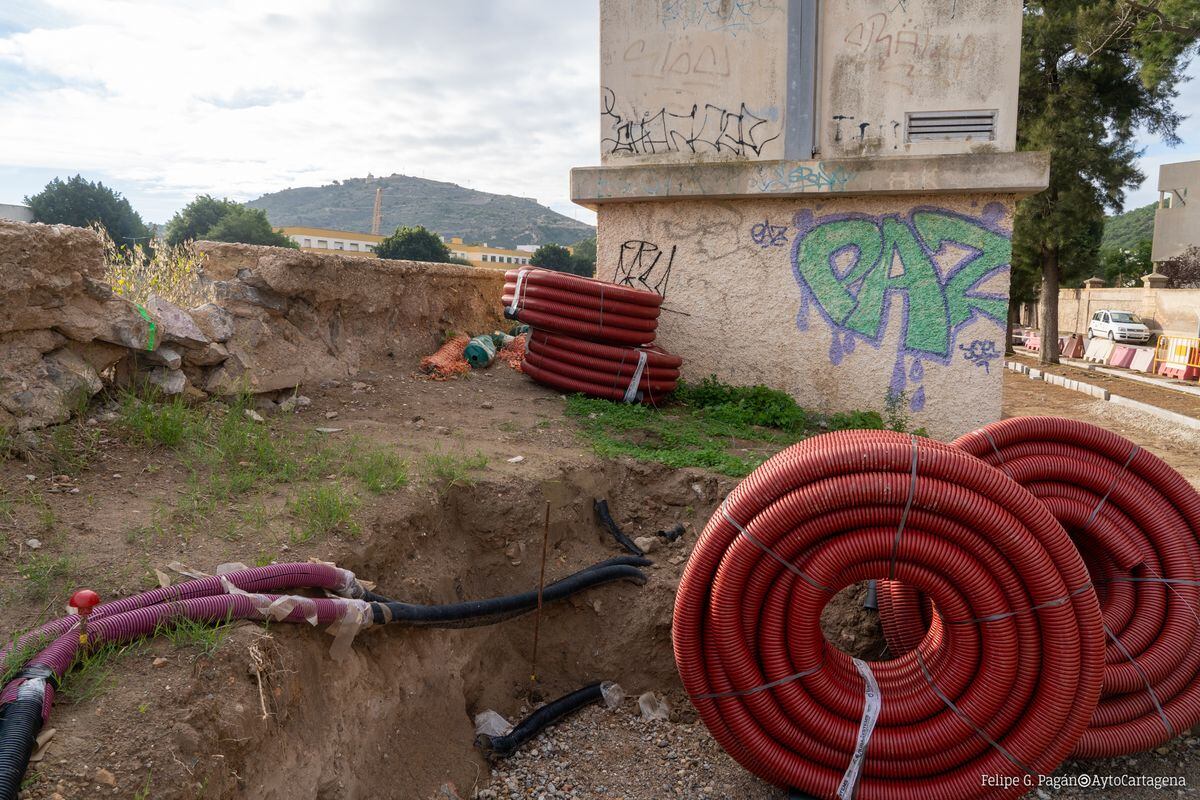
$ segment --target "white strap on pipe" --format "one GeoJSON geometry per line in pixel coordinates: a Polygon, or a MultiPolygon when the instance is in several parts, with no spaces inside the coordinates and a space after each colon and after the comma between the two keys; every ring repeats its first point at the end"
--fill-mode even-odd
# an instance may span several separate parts
{"type": "Polygon", "coordinates": [[[864,709],[854,752],[837,792],[837,800],[852,800],[856,791],[868,745],[880,713],[881,705],[881,697],[877,683],[867,663],[858,659],[852,660],[865,685],[864,709]]]}
{"type": "Polygon", "coordinates": [[[512,302],[507,310],[511,313],[515,313],[519,309],[523,285],[526,275],[531,270],[525,269],[519,269],[512,302]]]}
{"type": "Polygon", "coordinates": [[[647,353],[643,350],[639,349],[639,361],[634,373],[624,395],[623,402],[628,403],[632,403],[636,401],[638,387],[648,359],[647,353]]]}

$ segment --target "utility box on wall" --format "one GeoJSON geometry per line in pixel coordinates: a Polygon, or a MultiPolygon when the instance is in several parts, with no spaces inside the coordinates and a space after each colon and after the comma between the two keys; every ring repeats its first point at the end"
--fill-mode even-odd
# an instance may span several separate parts
{"type": "Polygon", "coordinates": [[[1022,5],[1012,0],[601,0],[600,166],[572,170],[573,199],[598,211],[598,276],[657,291],[665,296],[658,341],[685,358],[684,377],[713,375],[736,384],[763,383],[790,391],[802,404],[825,411],[897,407],[936,436],[953,436],[999,418],[1013,210],[1018,198],[1046,188],[1050,163],[1044,153],[1014,153],[1022,5]]]}

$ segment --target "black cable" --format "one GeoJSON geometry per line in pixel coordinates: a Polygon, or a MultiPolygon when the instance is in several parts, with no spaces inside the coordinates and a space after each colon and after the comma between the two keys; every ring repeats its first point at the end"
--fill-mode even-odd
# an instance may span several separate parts
{"type": "Polygon", "coordinates": [[[602,683],[597,682],[555,700],[536,710],[516,725],[509,734],[497,737],[481,734],[476,737],[475,744],[488,756],[498,758],[510,756],[522,745],[546,727],[587,705],[601,700],[603,696],[602,683]]]}
{"type": "MultiPolygon", "coordinates": [[[[392,621],[410,625],[454,628],[486,626],[537,609],[538,591],[534,589],[520,594],[441,605],[420,605],[392,601],[376,604],[373,613],[377,622],[384,622],[384,606],[392,621]]],[[[610,566],[588,568],[546,586],[542,593],[543,603],[550,603],[600,585],[621,580],[629,580],[643,586],[647,580],[646,575],[634,566],[619,564],[610,566]]]]}
{"type": "MultiPolygon", "coordinates": [[[[626,555],[613,557],[591,565],[568,577],[574,577],[595,570],[612,566],[622,566],[643,567],[653,565],[652,561],[643,557],[626,555]]],[[[386,604],[396,602],[389,598],[366,589],[362,598],[369,602],[386,604]]]]}
{"type": "Polygon", "coordinates": [[[597,498],[594,502],[594,510],[601,524],[616,540],[626,550],[636,556],[644,556],[645,552],[622,531],[613,518],[609,510],[607,500],[597,498]]]}

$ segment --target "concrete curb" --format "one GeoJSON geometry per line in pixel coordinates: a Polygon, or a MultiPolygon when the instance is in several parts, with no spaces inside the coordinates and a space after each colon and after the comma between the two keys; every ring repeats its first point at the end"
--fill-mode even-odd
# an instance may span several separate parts
{"type": "Polygon", "coordinates": [[[1109,402],[1139,411],[1157,418],[1195,430],[1200,430],[1200,419],[1192,417],[1119,395],[1111,394],[1107,389],[1032,368],[1018,362],[1006,361],[1005,365],[1010,371],[1025,375],[1033,380],[1039,380],[1090,396],[1096,399],[1109,402]]]}

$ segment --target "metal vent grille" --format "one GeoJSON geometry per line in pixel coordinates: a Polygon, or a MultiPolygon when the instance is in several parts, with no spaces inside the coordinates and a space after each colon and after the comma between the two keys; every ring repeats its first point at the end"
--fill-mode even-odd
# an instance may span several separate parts
{"type": "Polygon", "coordinates": [[[996,109],[985,111],[956,111],[910,112],[906,115],[907,131],[907,138],[909,142],[946,140],[977,140],[990,141],[995,139],[996,109]]]}

